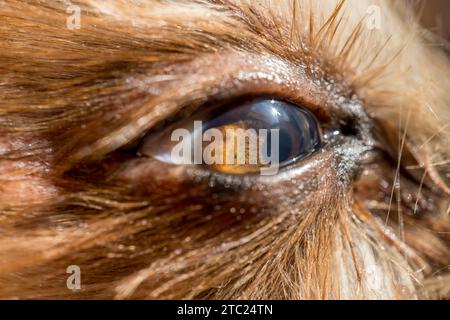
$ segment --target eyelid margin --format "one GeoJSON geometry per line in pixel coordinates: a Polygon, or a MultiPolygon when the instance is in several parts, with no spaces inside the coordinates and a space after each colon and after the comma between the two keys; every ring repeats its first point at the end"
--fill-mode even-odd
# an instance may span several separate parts
{"type": "MultiPolygon", "coordinates": [[[[240,96],[255,96],[260,95],[277,96],[294,103],[303,105],[312,111],[320,119],[332,119],[336,117],[351,116],[358,104],[353,101],[354,97],[346,97],[338,92],[343,92],[340,83],[329,84],[323,87],[321,81],[310,77],[305,66],[294,65],[276,57],[264,55],[232,54],[226,54],[222,56],[209,55],[193,61],[189,65],[185,65],[177,72],[184,72],[184,77],[179,76],[180,80],[166,84],[170,88],[159,96],[151,97],[146,103],[124,115],[129,118],[124,125],[114,128],[105,136],[101,137],[87,146],[75,147],[77,151],[71,155],[74,162],[94,159],[105,155],[125,145],[142,136],[157,124],[161,120],[182,110],[188,106],[200,108],[207,100],[225,100],[240,96]],[[189,70],[197,70],[186,80],[186,75],[189,70]]],[[[130,90],[138,90],[149,93],[152,87],[144,88],[130,87],[130,90]]],[[[97,123],[90,127],[95,134],[97,123]]]]}

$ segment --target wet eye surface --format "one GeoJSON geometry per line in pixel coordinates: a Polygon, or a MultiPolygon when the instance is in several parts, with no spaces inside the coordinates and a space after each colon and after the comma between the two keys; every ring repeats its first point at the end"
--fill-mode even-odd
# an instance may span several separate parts
{"type": "Polygon", "coordinates": [[[322,146],[321,131],[317,120],[311,112],[304,108],[288,102],[272,99],[261,99],[247,102],[230,108],[215,108],[195,114],[185,120],[172,125],[160,134],[152,136],[144,140],[139,152],[144,155],[156,158],[162,161],[177,164],[193,164],[202,165],[207,169],[227,174],[244,174],[257,173],[263,170],[276,170],[299,161],[319,150],[322,146]]]}

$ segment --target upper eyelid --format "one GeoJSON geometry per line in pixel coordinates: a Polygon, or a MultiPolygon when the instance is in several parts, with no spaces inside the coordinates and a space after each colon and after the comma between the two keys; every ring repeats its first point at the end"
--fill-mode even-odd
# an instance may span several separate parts
{"type": "Polygon", "coordinates": [[[259,95],[276,96],[310,108],[315,114],[329,119],[339,117],[350,116],[354,108],[354,103],[349,109],[345,106],[352,99],[338,93],[343,91],[339,82],[335,82],[331,85],[312,78],[304,66],[295,65],[276,57],[265,55],[237,53],[221,54],[203,56],[187,65],[175,66],[171,67],[173,77],[162,83],[155,84],[148,80],[153,75],[145,76],[139,81],[144,81],[148,87],[136,86],[138,79],[127,80],[130,90],[140,91],[144,95],[151,95],[153,85],[157,85],[161,91],[161,95],[153,97],[148,101],[129,110],[126,115],[128,119],[126,125],[113,130],[108,135],[99,137],[93,144],[81,146],[72,157],[76,162],[96,156],[105,155],[129,143],[147,132],[159,122],[180,111],[183,107],[196,105],[201,106],[206,100],[225,100],[239,96],[259,95]],[[164,86],[169,87],[165,92],[164,86]]]}

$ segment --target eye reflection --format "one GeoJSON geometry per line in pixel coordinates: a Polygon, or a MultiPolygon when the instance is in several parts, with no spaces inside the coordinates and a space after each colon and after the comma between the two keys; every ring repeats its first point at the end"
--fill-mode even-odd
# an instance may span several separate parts
{"type": "Polygon", "coordinates": [[[284,167],[302,159],[320,149],[322,145],[321,132],[316,118],[306,109],[288,102],[277,100],[262,99],[245,103],[225,110],[218,108],[201,112],[180,123],[174,125],[169,132],[145,142],[140,151],[144,155],[152,156],[162,161],[180,164],[197,164],[205,166],[207,169],[227,174],[245,174],[256,173],[263,168],[284,167]],[[180,141],[180,136],[175,137],[175,146],[173,131],[181,127],[189,136],[180,141]],[[173,155],[173,150],[178,150],[176,162],[173,155]]]}

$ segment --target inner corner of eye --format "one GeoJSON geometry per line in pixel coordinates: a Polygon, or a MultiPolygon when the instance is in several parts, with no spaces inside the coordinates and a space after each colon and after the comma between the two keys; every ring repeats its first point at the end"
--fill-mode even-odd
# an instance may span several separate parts
{"type": "Polygon", "coordinates": [[[305,158],[322,148],[323,144],[321,128],[317,119],[308,109],[292,103],[276,99],[261,99],[212,110],[204,110],[197,113],[184,120],[174,124],[165,130],[163,134],[148,138],[142,145],[139,152],[165,162],[180,165],[201,165],[211,170],[226,174],[276,173],[278,169],[294,163],[305,158]]]}

